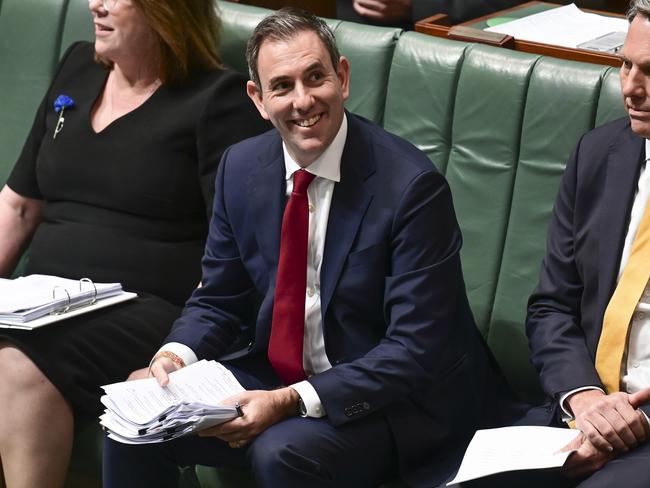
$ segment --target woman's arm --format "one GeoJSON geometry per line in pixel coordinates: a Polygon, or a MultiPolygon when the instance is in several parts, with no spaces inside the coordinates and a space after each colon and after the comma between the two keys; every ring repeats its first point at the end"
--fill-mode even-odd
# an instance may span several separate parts
{"type": "Polygon", "coordinates": [[[43,202],[40,200],[24,197],[5,185],[0,192],[0,276],[5,277],[10,275],[41,219],[43,202]]]}

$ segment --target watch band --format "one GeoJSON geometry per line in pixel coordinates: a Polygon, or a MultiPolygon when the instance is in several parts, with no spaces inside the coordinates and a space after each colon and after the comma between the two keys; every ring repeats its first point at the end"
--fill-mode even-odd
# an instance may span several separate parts
{"type": "Polygon", "coordinates": [[[298,414],[302,417],[307,417],[307,409],[302,399],[303,398],[299,396],[298,403],[298,414]]]}

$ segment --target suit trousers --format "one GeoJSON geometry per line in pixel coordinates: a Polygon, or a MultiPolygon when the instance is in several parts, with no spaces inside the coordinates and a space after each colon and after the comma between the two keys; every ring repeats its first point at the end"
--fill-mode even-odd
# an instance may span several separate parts
{"type": "MultiPolygon", "coordinates": [[[[245,448],[231,449],[227,443],[215,438],[187,437],[159,444],[133,445],[122,444],[107,438],[104,443],[103,478],[105,488],[122,488],[152,486],[159,488],[178,488],[179,468],[197,464],[218,467],[247,467],[251,469],[257,485],[261,487],[283,487],[302,486],[319,487],[376,486],[397,472],[397,455],[388,424],[382,414],[374,414],[342,426],[332,426],[326,417],[320,419],[296,417],[289,418],[270,427],[245,448]]],[[[255,375],[237,365],[224,363],[246,389],[270,389],[278,386],[273,374],[255,375]]]]}

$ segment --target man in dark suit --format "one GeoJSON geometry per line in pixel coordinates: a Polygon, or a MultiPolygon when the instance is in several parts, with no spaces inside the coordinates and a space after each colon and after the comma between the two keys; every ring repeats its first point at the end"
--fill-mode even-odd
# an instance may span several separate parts
{"type": "Polygon", "coordinates": [[[200,438],[183,439],[158,446],[126,446],[108,440],[105,449],[105,487],[176,486],[178,464],[249,465],[259,486],[372,486],[399,472],[413,486],[431,486],[445,478],[458,460],[459,451],[477,426],[497,421],[497,402],[506,390],[472,318],[465,294],[459,255],[461,239],[447,183],[421,151],[366,120],[345,112],[343,105],[349,91],[349,63],[338,53],[332,32],[321,20],[301,11],[283,9],[259,23],[248,44],[247,57],[252,77],[247,90],[263,117],[273,123],[275,130],[231,147],[222,158],[216,184],[216,196],[203,265],[202,286],[195,291],[164,345],[151,363],[151,372],[165,385],[168,373],[198,359],[220,359],[249,390],[224,402],[242,404],[244,416],[203,432],[200,438]],[[304,238],[294,236],[296,221],[304,238]]]}
{"type": "Polygon", "coordinates": [[[542,266],[539,284],[529,301],[527,328],[534,364],[540,372],[543,388],[551,399],[549,424],[559,426],[566,420],[583,432],[571,447],[576,448],[564,468],[566,474],[585,479],[580,487],[648,486],[650,478],[650,432],[646,415],[650,410],[650,353],[650,326],[648,277],[637,272],[650,268],[642,253],[647,250],[645,232],[650,225],[650,207],[646,208],[650,191],[650,172],[647,166],[650,148],[650,0],[635,0],[628,16],[632,22],[621,54],[623,65],[620,73],[623,97],[629,117],[597,128],[583,137],[568,162],[550,224],[547,253],[542,266]],[[637,286],[636,295],[630,292],[630,286],[637,286]]]}

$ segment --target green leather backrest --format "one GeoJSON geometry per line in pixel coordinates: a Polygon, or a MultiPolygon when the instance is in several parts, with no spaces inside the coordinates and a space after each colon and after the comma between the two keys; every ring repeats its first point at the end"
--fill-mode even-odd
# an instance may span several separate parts
{"type": "Polygon", "coordinates": [[[527,299],[536,283],[545,246],[546,231],[559,181],[568,155],[581,134],[597,125],[624,115],[616,70],[608,67],[578,63],[425,36],[417,33],[406,33],[399,39],[390,75],[384,124],[387,129],[408,139],[426,152],[437,167],[445,173],[452,189],[456,209],[464,238],[462,256],[469,299],[479,327],[515,389],[524,397],[534,401],[541,398],[537,375],[530,363],[524,328],[527,299]]]}
{"type": "Polygon", "coordinates": [[[340,22],[334,30],[341,54],[348,58],[351,66],[350,96],[345,106],[353,112],[381,124],[384,112],[388,77],[396,43],[402,31],[398,29],[388,28],[382,28],[356,24],[349,22],[340,22]]]}
{"type": "MultiPolygon", "coordinates": [[[[352,65],[351,80],[351,94],[345,106],[350,110],[381,124],[383,116],[387,81],[394,49],[401,30],[393,28],[383,28],[367,26],[330,19],[325,19],[335,33],[341,54],[347,57],[352,65]]],[[[221,1],[217,3],[222,14],[222,27],[221,52],[225,64],[247,75],[245,56],[246,43],[254,28],[260,20],[271,12],[270,10],[221,1]]]]}
{"type": "Polygon", "coordinates": [[[451,145],[454,106],[457,82],[467,44],[437,38],[432,46],[430,37],[412,33],[405,33],[401,38],[396,48],[390,73],[384,120],[384,127],[389,131],[400,135],[422,149],[443,173],[446,171],[451,145]]]}
{"type": "Polygon", "coordinates": [[[599,126],[607,122],[626,115],[622,101],[619,74],[619,70],[611,68],[606,72],[602,81],[600,96],[597,109],[595,125],[599,126]]]}
{"type": "Polygon", "coordinates": [[[536,65],[529,84],[521,137],[521,150],[513,192],[511,208],[488,337],[488,342],[506,370],[510,371],[510,380],[514,387],[528,396],[535,398],[535,391],[529,378],[536,378],[535,370],[529,365],[527,342],[523,329],[527,300],[538,278],[541,259],[545,251],[546,233],[554,199],[567,157],[583,133],[594,127],[599,100],[602,79],[609,69],[600,66],[567,62],[550,58],[541,58],[536,65]]]}
{"type": "Polygon", "coordinates": [[[61,45],[61,54],[63,54],[70,45],[75,42],[81,40],[94,41],[94,27],[87,0],[69,0],[64,21],[61,45]]]}
{"type": "Polygon", "coordinates": [[[270,10],[224,1],[218,1],[218,8],[222,22],[222,27],[220,47],[223,61],[229,67],[247,75],[248,74],[245,56],[246,43],[252,32],[261,19],[270,13],[270,10]]]}
{"type": "Polygon", "coordinates": [[[455,204],[464,239],[462,256],[468,294],[476,320],[482,332],[486,331],[495,290],[511,198],[512,187],[517,165],[522,118],[521,114],[525,105],[527,81],[532,71],[536,57],[521,53],[505,53],[501,50],[485,50],[484,46],[472,45],[467,48],[459,77],[453,116],[452,143],[446,174],[455,198],[455,204]],[[508,76],[504,76],[503,69],[508,69],[508,76]]]}

